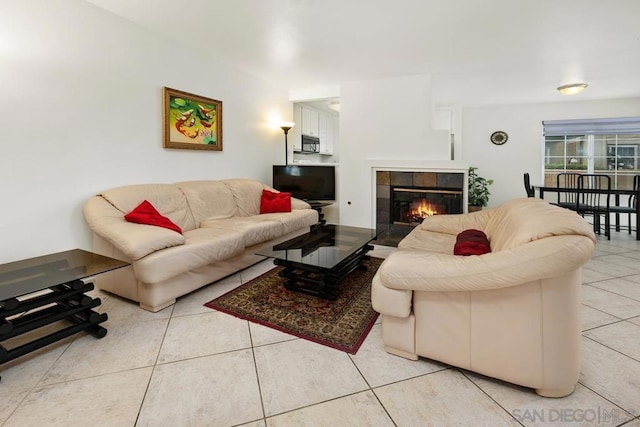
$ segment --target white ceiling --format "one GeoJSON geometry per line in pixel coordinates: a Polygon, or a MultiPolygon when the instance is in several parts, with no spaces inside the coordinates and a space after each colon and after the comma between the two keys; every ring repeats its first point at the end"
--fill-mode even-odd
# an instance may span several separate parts
{"type": "Polygon", "coordinates": [[[291,89],[299,89],[338,84],[349,81],[374,79],[423,73],[432,74],[435,103],[487,104],[640,97],[640,0],[264,0],[88,0],[89,2],[184,44],[202,54],[208,54],[291,89]],[[585,82],[590,85],[582,94],[572,97],[561,96],[554,88],[571,82],[585,82]]]}

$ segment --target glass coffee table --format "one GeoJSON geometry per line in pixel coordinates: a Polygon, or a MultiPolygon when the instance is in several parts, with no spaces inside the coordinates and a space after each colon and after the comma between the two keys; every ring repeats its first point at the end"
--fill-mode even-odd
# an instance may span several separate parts
{"type": "Polygon", "coordinates": [[[313,226],[310,232],[261,251],[256,254],[275,259],[273,263],[284,267],[279,276],[286,277],[285,287],[291,290],[306,293],[330,300],[336,300],[335,292],[340,281],[356,269],[361,267],[364,260],[368,258],[367,252],[374,248],[369,243],[377,237],[376,229],[361,228],[329,224],[313,226]]]}
{"type": "Polygon", "coordinates": [[[107,313],[96,313],[92,309],[101,305],[101,300],[84,294],[94,289],[94,285],[87,278],[129,265],[129,263],[78,249],[61,252],[0,265],[0,365],[21,356],[74,334],[85,330],[97,338],[103,338],[108,331],[99,324],[107,320],[107,313]],[[63,326],[53,332],[36,337],[25,343],[12,348],[7,344],[13,338],[63,320],[63,326]],[[70,325],[64,328],[64,322],[70,325]]]}

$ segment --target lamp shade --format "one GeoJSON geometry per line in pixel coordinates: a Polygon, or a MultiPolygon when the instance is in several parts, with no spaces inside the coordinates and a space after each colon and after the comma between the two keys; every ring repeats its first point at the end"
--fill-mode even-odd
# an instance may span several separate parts
{"type": "Polygon", "coordinates": [[[573,84],[569,84],[558,87],[557,90],[561,93],[565,95],[574,95],[579,93],[583,91],[588,85],[585,83],[575,83],[573,84]]]}
{"type": "Polygon", "coordinates": [[[294,127],[295,125],[295,123],[293,122],[281,122],[280,124],[280,128],[284,130],[286,129],[287,131],[294,127]]]}

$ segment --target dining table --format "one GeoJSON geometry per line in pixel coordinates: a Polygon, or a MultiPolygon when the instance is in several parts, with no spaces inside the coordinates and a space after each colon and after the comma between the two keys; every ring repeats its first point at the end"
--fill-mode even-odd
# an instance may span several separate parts
{"type": "MultiPolygon", "coordinates": [[[[584,191],[595,193],[606,194],[613,196],[614,204],[611,206],[621,206],[620,204],[621,196],[636,196],[635,200],[640,200],[640,191],[632,189],[589,189],[584,191]]],[[[549,186],[539,186],[533,185],[534,191],[538,191],[539,198],[544,199],[545,193],[578,193],[578,188],[572,188],[549,186]]],[[[640,240],[640,216],[638,215],[640,208],[639,204],[635,204],[636,225],[636,240],[640,240]]],[[[615,212],[615,231],[620,231],[620,224],[619,217],[620,213],[615,212]]]]}

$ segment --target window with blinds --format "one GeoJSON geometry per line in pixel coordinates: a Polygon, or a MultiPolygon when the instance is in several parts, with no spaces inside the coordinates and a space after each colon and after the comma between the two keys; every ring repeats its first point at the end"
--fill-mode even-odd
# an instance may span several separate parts
{"type": "Polygon", "coordinates": [[[543,121],[545,186],[556,186],[558,173],[566,172],[595,173],[608,174],[611,178],[612,187],[620,189],[633,189],[633,179],[636,174],[640,174],[640,161],[638,148],[640,144],[640,117],[543,121]]]}

